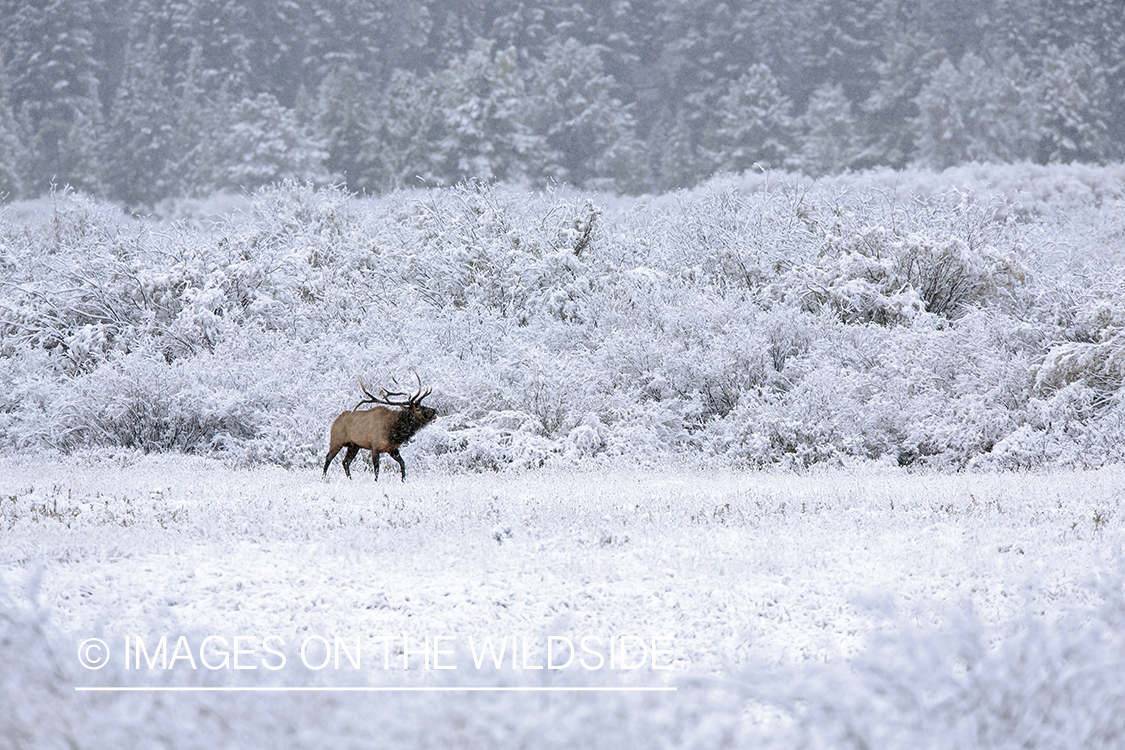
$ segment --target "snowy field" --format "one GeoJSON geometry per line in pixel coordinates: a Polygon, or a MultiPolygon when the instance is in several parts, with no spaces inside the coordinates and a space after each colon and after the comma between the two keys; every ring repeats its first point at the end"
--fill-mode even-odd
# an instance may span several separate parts
{"type": "Polygon", "coordinates": [[[390,464],[376,485],[367,469],[349,483],[336,465],[325,481],[317,469],[236,468],[211,459],[104,452],[68,456],[25,454],[0,458],[0,722],[3,747],[1120,747],[1125,731],[1124,473],[1119,466],[1088,472],[940,474],[888,469],[738,472],[674,466],[445,474],[420,469],[403,484],[390,464]],[[241,692],[86,692],[74,687],[249,687],[241,692]],[[79,643],[102,638],[112,655],[102,669],[83,669],[79,643]],[[483,653],[484,640],[519,648],[496,668],[483,653]],[[330,692],[322,688],[446,688],[440,691],[330,692]],[[334,664],[322,647],[339,637],[345,649],[334,664]],[[262,692],[279,686],[320,691],[262,692]],[[569,689],[496,691],[497,687],[569,689]]]}
{"type": "Polygon", "coordinates": [[[206,206],[175,221],[129,216],[114,206],[67,192],[0,212],[0,744],[0,748],[491,748],[1125,748],[1125,202],[1119,169],[982,165],[956,174],[875,172],[838,183],[718,179],[695,191],[632,201],[477,184],[365,198],[288,182],[251,195],[242,210],[208,222],[206,206]],[[439,417],[404,449],[409,481],[388,461],[377,484],[367,468],[349,482],[337,463],[322,477],[327,425],[360,398],[356,378],[393,390],[415,373],[439,417]]]}

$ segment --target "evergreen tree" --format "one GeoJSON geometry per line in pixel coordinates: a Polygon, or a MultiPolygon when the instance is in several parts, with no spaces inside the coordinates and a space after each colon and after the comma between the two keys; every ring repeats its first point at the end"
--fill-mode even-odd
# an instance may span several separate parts
{"type": "Polygon", "coordinates": [[[347,190],[356,191],[373,189],[378,178],[369,149],[375,132],[376,105],[368,85],[353,67],[345,65],[329,74],[319,88],[315,129],[328,154],[325,165],[334,176],[345,178],[347,190]]]}
{"type": "Polygon", "coordinates": [[[131,46],[127,52],[125,75],[118,89],[105,146],[106,182],[111,196],[132,205],[151,205],[170,195],[174,187],[170,174],[170,167],[174,158],[174,116],[173,97],[164,82],[155,41],[151,37],[145,43],[131,46]]]}
{"type": "Polygon", "coordinates": [[[1031,158],[1037,112],[1035,94],[1028,80],[1027,71],[1016,56],[1012,56],[1001,66],[991,65],[971,52],[963,56],[959,67],[946,60],[918,96],[919,116],[915,122],[919,161],[935,168],[943,168],[969,160],[1001,162],[1031,158]]]}
{"type": "Polygon", "coordinates": [[[737,80],[730,83],[727,92],[719,102],[718,124],[710,138],[714,166],[719,169],[740,172],[758,165],[764,168],[782,168],[793,152],[794,121],[790,114],[791,104],[782,93],[769,67],[763,64],[753,66],[737,80]]]}
{"type": "Polygon", "coordinates": [[[182,70],[194,67],[195,82],[207,96],[215,97],[221,88],[236,97],[253,88],[253,70],[252,55],[254,26],[250,4],[236,0],[170,0],[162,11],[167,28],[166,36],[157,38],[159,42],[168,44],[171,65],[182,70]]]}
{"type": "Polygon", "coordinates": [[[396,0],[310,0],[299,5],[304,11],[300,16],[305,24],[299,36],[299,47],[304,55],[304,83],[314,92],[320,82],[337,70],[347,67],[363,75],[367,81],[386,81],[396,69],[418,71],[428,66],[445,67],[447,52],[427,45],[432,27],[436,21],[434,0],[423,2],[400,2],[396,0]]]}
{"type": "MultiPolygon", "coordinates": [[[[966,52],[984,54],[995,48],[981,44],[988,26],[995,16],[997,7],[1007,0],[928,0],[924,2],[905,4],[901,9],[907,30],[925,35],[933,39],[937,47],[943,49],[952,60],[959,62],[966,52]]],[[[1028,15],[1020,20],[1023,29],[1041,22],[1043,15],[1038,8],[1027,8],[1028,15]]],[[[1012,49],[1010,42],[1001,40],[995,49],[1012,49]]],[[[1031,0],[1037,5],[1041,3],[1058,4],[1058,0],[1031,0]]]]}
{"type": "Polygon", "coordinates": [[[252,98],[244,98],[233,107],[230,128],[221,135],[219,142],[219,178],[213,187],[224,188],[250,189],[288,179],[327,182],[329,177],[323,164],[327,156],[322,144],[308,130],[300,126],[293,111],[282,106],[275,97],[269,94],[260,94],[252,98]]]}
{"type": "Polygon", "coordinates": [[[651,176],[647,165],[644,144],[634,137],[624,137],[616,140],[603,151],[598,163],[598,177],[589,180],[585,185],[590,188],[637,195],[651,189],[651,176]]]}
{"type": "Polygon", "coordinates": [[[589,187],[635,190],[693,184],[717,168],[744,169],[755,163],[814,170],[970,159],[1103,160],[1125,156],[1125,3],[1094,0],[938,0],[927,5],[889,0],[699,0],[616,0],[604,3],[529,3],[519,0],[430,0],[410,5],[387,0],[312,0],[277,4],[224,0],[0,0],[0,61],[8,75],[8,112],[0,108],[0,181],[29,196],[57,182],[135,203],[230,183],[223,149],[237,104],[265,92],[297,116],[297,130],[312,127],[327,149],[327,169],[344,176],[353,191],[415,183],[416,176],[436,185],[468,177],[537,181],[562,179],[589,187]],[[854,159],[832,149],[846,142],[847,108],[832,85],[851,103],[863,149],[854,159]],[[954,69],[927,90],[921,92],[947,55],[954,69]],[[915,138],[928,131],[923,155],[915,138]],[[788,103],[805,116],[789,118],[788,103]],[[13,150],[19,175],[10,177],[13,150]],[[924,118],[918,101],[930,102],[924,118]]]}
{"type": "Polygon", "coordinates": [[[239,20],[245,23],[238,30],[244,34],[247,44],[242,54],[245,61],[246,79],[244,90],[270,93],[288,106],[294,104],[298,89],[307,82],[304,75],[308,54],[308,34],[309,2],[244,2],[245,14],[239,20]]]}
{"type": "Polygon", "coordinates": [[[543,60],[534,66],[529,81],[529,98],[530,120],[536,133],[544,138],[546,163],[536,170],[540,182],[548,177],[585,187],[619,189],[636,186],[641,180],[643,168],[640,146],[635,137],[635,125],[629,108],[611,95],[616,84],[612,77],[604,73],[599,51],[572,39],[549,46],[543,60]]]}
{"type": "Polygon", "coordinates": [[[693,131],[684,109],[680,108],[676,112],[669,128],[666,120],[661,120],[653,129],[650,140],[655,157],[657,181],[656,189],[660,191],[669,191],[693,186],[712,174],[712,159],[700,153],[693,131]]]}
{"type": "Polygon", "coordinates": [[[809,54],[816,58],[815,80],[839,84],[850,100],[861,101],[874,89],[880,77],[875,64],[886,24],[885,19],[887,3],[883,0],[808,0],[805,19],[806,34],[811,34],[809,54]]]}
{"type": "Polygon", "coordinates": [[[678,102],[691,101],[700,110],[713,105],[725,94],[730,77],[759,61],[751,44],[750,28],[736,22],[737,15],[732,4],[721,0],[698,0],[690,3],[668,1],[662,4],[660,19],[661,27],[658,43],[661,96],[666,100],[678,102]]]}
{"type": "Polygon", "coordinates": [[[724,82],[756,63],[766,64],[775,75],[783,92],[793,101],[803,101],[819,81],[824,81],[822,57],[816,38],[817,30],[812,28],[809,19],[808,3],[791,0],[756,0],[751,3],[743,3],[736,15],[733,26],[741,32],[740,38],[746,38],[744,59],[740,59],[737,67],[727,70],[724,76],[724,82]]]}
{"type": "Polygon", "coordinates": [[[443,176],[448,183],[464,179],[497,180],[520,180],[527,176],[527,165],[543,163],[544,148],[543,139],[533,133],[527,123],[527,108],[521,79],[516,67],[516,51],[512,48],[493,53],[493,42],[478,39],[472,50],[462,58],[456,58],[441,76],[439,101],[445,123],[444,137],[439,145],[443,176]]]}
{"type": "Polygon", "coordinates": [[[802,133],[800,152],[794,158],[795,165],[809,174],[838,173],[850,168],[859,151],[857,143],[857,120],[841,84],[826,84],[817,89],[810,99],[806,112],[799,118],[802,133]]]}
{"type": "MultiPolygon", "coordinates": [[[[502,0],[494,4],[495,16],[487,33],[501,48],[514,47],[522,58],[534,50],[541,50],[551,46],[553,38],[557,44],[558,37],[552,33],[552,22],[559,13],[559,8],[552,3],[541,2],[533,3],[526,3],[521,0],[502,0]]],[[[579,8],[574,9],[583,17],[587,17],[585,9],[579,8]]],[[[567,38],[577,41],[573,35],[567,38]]]]}
{"type": "Polygon", "coordinates": [[[10,200],[21,196],[22,190],[22,181],[20,175],[23,170],[21,161],[24,150],[20,142],[17,125],[8,100],[8,91],[7,78],[2,64],[0,64],[0,201],[10,200]]]}
{"type": "Polygon", "coordinates": [[[8,73],[10,102],[29,152],[24,183],[33,192],[45,191],[54,183],[67,185],[96,194],[100,192],[97,144],[101,121],[97,74],[98,63],[93,54],[92,20],[89,3],[79,0],[60,0],[31,4],[12,0],[0,6],[6,69],[8,73]]]}
{"type": "Polygon", "coordinates": [[[968,92],[964,92],[962,77],[954,64],[946,58],[941,64],[921,91],[916,99],[919,112],[915,125],[917,150],[916,157],[918,162],[935,169],[943,169],[960,163],[969,157],[970,136],[966,122],[968,92]]]}
{"type": "Polygon", "coordinates": [[[1049,49],[1044,62],[1044,69],[1038,87],[1038,100],[1040,109],[1037,158],[1040,163],[1081,161],[1094,162],[1107,158],[1111,152],[1111,143],[1108,137],[1108,107],[1110,102],[1104,68],[1097,53],[1086,44],[1076,44],[1061,52],[1055,46],[1049,49]]]}
{"type": "Polygon", "coordinates": [[[857,168],[884,165],[902,169],[915,155],[914,131],[918,115],[917,97],[926,83],[945,57],[932,38],[922,34],[889,36],[884,45],[883,58],[875,66],[880,82],[863,103],[859,128],[864,147],[853,163],[857,168]]]}
{"type": "MultiPolygon", "coordinates": [[[[1037,74],[1058,72],[1060,52],[1080,44],[1088,52],[1095,53],[1101,62],[1091,59],[1084,61],[1097,76],[1105,76],[1106,94],[1099,104],[1106,127],[1105,141],[1110,152],[1101,158],[1118,158],[1122,157],[1121,144],[1125,144],[1125,9],[1125,3],[1092,0],[992,0],[993,6],[987,16],[987,37],[979,44],[983,49],[1008,48],[1017,53],[1029,69],[1037,74]]],[[[1058,149],[1057,160],[1069,160],[1068,148],[1056,149],[1054,141],[1071,137],[1057,132],[1052,135],[1036,134],[1044,150],[1035,157],[1044,163],[1058,149]]],[[[1059,79],[1055,85],[1066,99],[1073,101],[1075,94],[1066,90],[1065,82],[1059,79]]],[[[1065,130],[1065,118],[1058,119],[1048,113],[1047,121],[1053,120],[1065,130]]],[[[1052,107],[1051,102],[1043,102],[1049,111],[1052,107]]],[[[1089,160],[1089,154],[1076,158],[1089,160]]],[[[1051,128],[1041,121],[1038,126],[1051,128]]],[[[1080,81],[1084,74],[1077,70],[1080,81]]],[[[1074,124],[1078,130],[1085,126],[1074,124]]]]}
{"type": "Polygon", "coordinates": [[[959,67],[964,88],[969,94],[970,109],[966,116],[970,139],[967,156],[974,161],[1014,162],[1033,158],[1039,112],[1035,100],[1036,94],[1028,72],[1018,55],[1012,54],[999,65],[989,64],[972,53],[966,53],[959,67]]]}
{"type": "Polygon", "coordinates": [[[173,194],[201,196],[221,182],[220,143],[229,126],[230,103],[224,87],[220,89],[214,102],[205,93],[205,82],[208,75],[202,64],[202,51],[197,48],[189,55],[178,91],[175,96],[175,115],[173,119],[173,153],[167,176],[173,194]]]}
{"type": "Polygon", "coordinates": [[[444,184],[445,178],[441,154],[436,149],[444,138],[445,123],[439,104],[438,75],[420,77],[411,72],[396,69],[387,88],[373,137],[363,146],[372,164],[373,185],[380,189],[391,189],[403,187],[417,187],[420,183],[433,186],[444,184]]]}

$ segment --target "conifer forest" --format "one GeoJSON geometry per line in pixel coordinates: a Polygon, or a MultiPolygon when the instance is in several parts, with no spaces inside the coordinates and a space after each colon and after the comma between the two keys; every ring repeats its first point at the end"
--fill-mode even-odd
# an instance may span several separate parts
{"type": "Polygon", "coordinates": [[[280,3],[248,0],[3,0],[0,14],[0,194],[27,198],[64,185],[135,208],[149,208],[167,198],[257,188],[284,179],[343,184],[352,192],[380,193],[394,188],[450,185],[468,179],[576,186],[625,193],[656,193],[694,185],[717,171],[738,173],[753,168],[797,171],[813,176],[881,166],[943,168],[966,162],[1099,163],[1122,158],[1125,141],[1125,6],[1111,0],[829,0],[755,1],[609,0],[583,3],[510,0],[314,0],[280,3]]]}

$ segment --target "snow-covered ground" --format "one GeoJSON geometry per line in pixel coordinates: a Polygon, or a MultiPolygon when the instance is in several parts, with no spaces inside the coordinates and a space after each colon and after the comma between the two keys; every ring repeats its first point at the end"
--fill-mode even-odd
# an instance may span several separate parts
{"type": "Polygon", "coordinates": [[[741,472],[670,466],[447,475],[416,470],[404,484],[389,465],[376,485],[366,470],[349,483],[340,470],[237,469],[210,459],[101,452],[67,457],[29,454],[0,458],[0,726],[0,746],[414,747],[699,746],[808,742],[812,746],[997,747],[1025,736],[1049,746],[1070,735],[1078,747],[1112,747],[1125,738],[1125,568],[1120,560],[1125,531],[1121,467],[1076,473],[935,474],[873,468],[809,473],[741,472]],[[676,687],[676,692],[83,692],[74,687],[676,687]],[[79,644],[96,636],[112,652],[107,667],[90,671],[79,664],[79,644]],[[485,638],[508,649],[500,669],[480,661],[485,638]],[[564,638],[578,651],[565,669],[545,669],[549,637],[554,667],[567,660],[564,638]],[[170,669],[148,668],[163,635],[170,669]],[[339,637],[345,646],[337,667],[322,649],[339,637]]]}

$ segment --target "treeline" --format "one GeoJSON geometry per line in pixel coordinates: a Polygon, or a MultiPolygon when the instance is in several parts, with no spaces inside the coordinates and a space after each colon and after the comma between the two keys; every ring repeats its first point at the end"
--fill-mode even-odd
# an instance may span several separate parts
{"type": "Polygon", "coordinates": [[[0,0],[0,194],[26,198],[63,184],[131,205],[152,205],[166,198],[256,187],[289,178],[346,184],[349,190],[376,192],[403,186],[452,184],[467,178],[575,185],[626,192],[662,191],[697,183],[716,171],[782,167],[815,175],[882,165],[941,168],[967,161],[1102,162],[1125,154],[1125,5],[1109,1],[945,0],[920,5],[902,0],[796,0],[785,3],[657,0],[586,2],[315,0],[298,4],[225,0],[0,0]]]}

